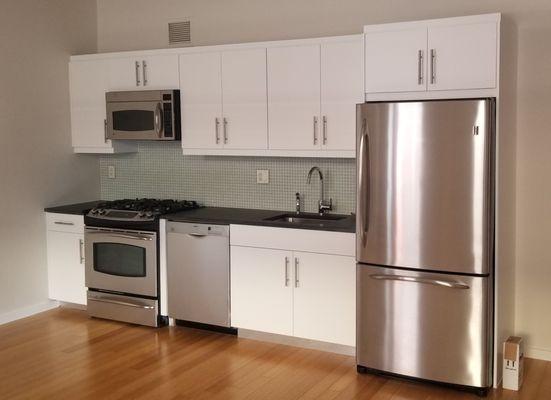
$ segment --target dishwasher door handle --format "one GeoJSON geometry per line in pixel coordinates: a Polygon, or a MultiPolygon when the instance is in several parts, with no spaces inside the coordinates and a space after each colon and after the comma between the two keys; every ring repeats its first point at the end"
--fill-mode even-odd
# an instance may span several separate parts
{"type": "Polygon", "coordinates": [[[202,234],[192,233],[188,233],[187,236],[198,238],[202,238],[207,236],[207,234],[202,234]]]}

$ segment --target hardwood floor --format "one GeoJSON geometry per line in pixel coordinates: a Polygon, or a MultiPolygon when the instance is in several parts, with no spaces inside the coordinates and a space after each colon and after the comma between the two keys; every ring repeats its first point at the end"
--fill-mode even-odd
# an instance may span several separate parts
{"type": "MultiPolygon", "coordinates": [[[[0,399],[219,399],[401,399],[478,399],[475,395],[439,387],[368,375],[357,375],[353,357],[245,339],[214,333],[179,327],[155,329],[89,318],[83,311],[60,308],[22,320],[0,326],[0,399]]],[[[521,392],[493,391],[488,399],[551,399],[551,362],[527,360],[524,386],[521,392]]]]}

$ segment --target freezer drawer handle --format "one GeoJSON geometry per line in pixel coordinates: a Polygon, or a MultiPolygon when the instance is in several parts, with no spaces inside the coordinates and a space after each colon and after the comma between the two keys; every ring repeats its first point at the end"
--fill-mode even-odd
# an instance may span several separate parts
{"type": "Polygon", "coordinates": [[[140,305],[116,300],[104,299],[92,298],[88,298],[88,301],[93,301],[107,303],[119,305],[132,307],[146,309],[154,309],[155,307],[156,306],[144,305],[140,305]]]}
{"type": "Polygon", "coordinates": [[[470,289],[470,287],[463,283],[441,280],[421,278],[407,276],[395,275],[374,274],[370,275],[370,278],[378,280],[387,280],[402,281],[420,283],[446,287],[456,289],[470,289]]]}

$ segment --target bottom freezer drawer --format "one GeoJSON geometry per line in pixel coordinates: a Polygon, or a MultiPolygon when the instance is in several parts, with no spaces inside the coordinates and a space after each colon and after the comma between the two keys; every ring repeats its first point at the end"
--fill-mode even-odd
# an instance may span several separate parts
{"type": "Polygon", "coordinates": [[[158,301],[149,299],[137,298],[128,296],[104,293],[100,292],[88,291],[87,301],[87,311],[90,316],[154,327],[158,326],[157,316],[158,314],[158,301]]]}
{"type": "Polygon", "coordinates": [[[491,305],[489,300],[490,278],[409,271],[357,264],[357,364],[369,368],[406,376],[453,384],[477,387],[487,387],[491,385],[491,305]]]}

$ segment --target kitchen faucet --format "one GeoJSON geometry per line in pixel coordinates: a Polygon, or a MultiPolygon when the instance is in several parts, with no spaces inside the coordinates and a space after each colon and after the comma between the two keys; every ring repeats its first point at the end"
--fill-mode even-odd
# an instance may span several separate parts
{"type": "Polygon", "coordinates": [[[317,171],[319,175],[320,181],[320,198],[318,204],[319,208],[318,209],[319,215],[323,215],[325,211],[332,210],[332,200],[330,197],[329,201],[324,200],[324,184],[323,175],[319,167],[313,166],[308,173],[307,182],[309,184],[311,183],[311,179],[313,172],[317,171]]]}

